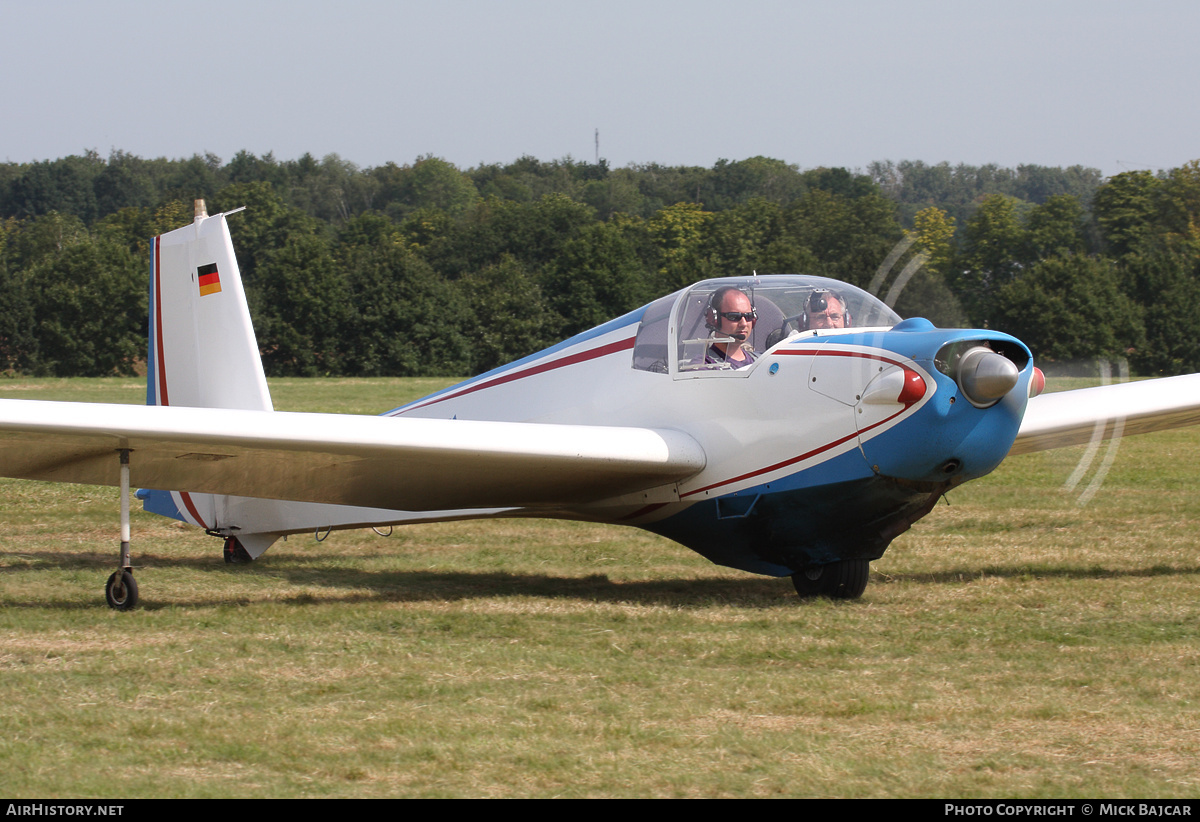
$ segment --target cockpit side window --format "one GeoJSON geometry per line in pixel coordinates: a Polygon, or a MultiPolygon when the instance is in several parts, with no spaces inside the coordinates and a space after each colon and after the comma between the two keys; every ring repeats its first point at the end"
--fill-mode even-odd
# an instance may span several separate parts
{"type": "Polygon", "coordinates": [[[768,340],[771,331],[780,325],[785,315],[754,281],[722,280],[702,283],[692,288],[680,302],[678,343],[678,371],[693,376],[710,376],[720,372],[740,371],[739,376],[748,374],[747,365],[752,363],[772,344],[768,340]],[[741,303],[754,311],[755,319],[746,336],[738,338],[743,343],[737,343],[718,328],[724,326],[715,313],[717,307],[713,304],[718,300],[724,305],[728,305],[727,293],[735,289],[746,297],[741,303]],[[723,359],[721,350],[731,344],[743,344],[747,356],[738,358],[747,364],[737,364],[723,359]]]}
{"type": "Polygon", "coordinates": [[[662,298],[648,306],[641,322],[634,346],[632,367],[635,369],[665,374],[669,371],[668,344],[668,335],[671,312],[678,295],[674,294],[662,298]]]}

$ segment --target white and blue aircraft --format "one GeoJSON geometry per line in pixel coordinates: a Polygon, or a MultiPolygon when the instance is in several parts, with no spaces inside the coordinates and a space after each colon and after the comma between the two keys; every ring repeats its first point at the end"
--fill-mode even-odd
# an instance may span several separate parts
{"type": "Polygon", "coordinates": [[[105,586],[108,605],[126,611],[138,603],[129,545],[130,486],[147,509],[190,523],[224,539],[226,561],[249,561],[286,534],[469,518],[548,517],[633,525],[668,537],[725,566],[792,579],[800,596],[860,597],[872,562],[951,488],[994,470],[1007,455],[1087,442],[1112,419],[1127,434],[1200,423],[1200,374],[1037,396],[1045,384],[1024,343],[998,331],[938,329],[922,318],[902,320],[880,300],[852,286],[816,277],[780,275],[727,278],[700,282],[557,345],[376,417],[274,412],[224,214],[208,216],[199,202],[194,223],[155,238],[151,244],[149,372],[146,406],[0,400],[0,476],[121,487],[121,544],[118,568],[105,586]],[[755,315],[747,335],[755,354],[748,364],[712,362],[711,346],[723,341],[714,296],[731,286],[747,297],[755,315]],[[814,328],[809,313],[830,304],[842,313],[842,328],[814,328]]]}

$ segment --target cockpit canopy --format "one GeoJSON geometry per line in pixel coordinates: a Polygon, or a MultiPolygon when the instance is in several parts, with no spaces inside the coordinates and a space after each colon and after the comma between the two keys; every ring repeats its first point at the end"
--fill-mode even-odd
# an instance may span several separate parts
{"type": "Polygon", "coordinates": [[[856,287],[827,278],[802,275],[771,275],[707,280],[662,298],[647,307],[638,332],[633,359],[634,369],[665,373],[701,375],[730,369],[705,363],[705,353],[712,343],[726,339],[713,327],[711,309],[714,295],[729,287],[737,288],[749,297],[757,317],[747,342],[759,354],[797,333],[837,334],[869,328],[887,329],[899,322],[901,318],[878,298],[856,287]],[[813,315],[840,313],[845,329],[820,329],[813,315]]]}

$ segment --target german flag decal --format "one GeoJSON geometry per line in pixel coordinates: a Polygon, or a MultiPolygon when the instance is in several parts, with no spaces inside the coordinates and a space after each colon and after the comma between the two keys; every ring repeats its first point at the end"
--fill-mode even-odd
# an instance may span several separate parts
{"type": "Polygon", "coordinates": [[[198,276],[199,292],[201,296],[205,296],[221,292],[221,287],[219,274],[215,263],[198,267],[198,276]]]}

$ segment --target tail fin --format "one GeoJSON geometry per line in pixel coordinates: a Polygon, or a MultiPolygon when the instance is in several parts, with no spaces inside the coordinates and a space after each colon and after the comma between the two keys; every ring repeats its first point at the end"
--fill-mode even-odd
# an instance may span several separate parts
{"type": "Polygon", "coordinates": [[[151,245],[150,338],[147,404],[261,410],[273,410],[225,215],[208,216],[200,199],[194,223],[155,238],[151,245]]]}
{"type": "MultiPolygon", "coordinates": [[[[151,246],[149,367],[147,379],[147,404],[272,411],[272,405],[226,220],[226,213],[209,217],[198,200],[195,223],[154,238],[151,246]]],[[[428,514],[175,491],[138,490],[145,511],[188,522],[217,535],[234,538],[250,557],[257,557],[283,534],[385,523],[436,519],[428,514]]]]}
{"type": "MultiPolygon", "coordinates": [[[[146,404],[273,411],[273,408],[225,215],[207,216],[202,199],[197,201],[194,223],[153,238],[151,245],[149,342],[146,404]]],[[[216,529],[226,498],[185,492],[139,491],[145,510],[185,521],[206,529],[216,529]]]]}

